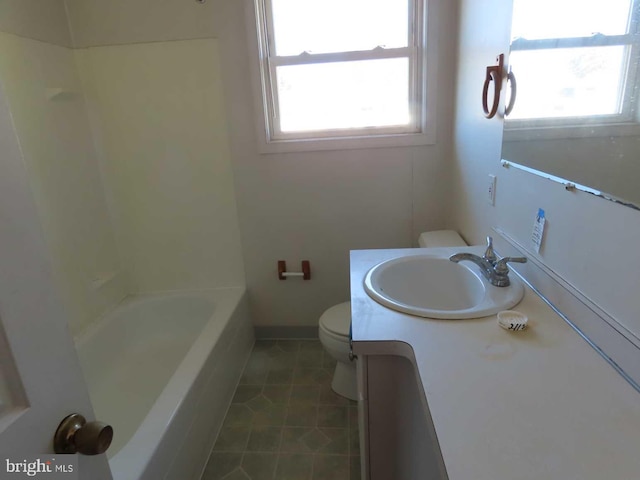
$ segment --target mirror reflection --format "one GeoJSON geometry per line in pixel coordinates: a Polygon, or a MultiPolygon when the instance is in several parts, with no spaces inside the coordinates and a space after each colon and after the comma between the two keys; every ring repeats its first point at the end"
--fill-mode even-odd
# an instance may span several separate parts
{"type": "Polygon", "coordinates": [[[640,111],[638,103],[640,42],[639,38],[640,0],[514,0],[511,43],[509,64],[517,80],[517,96],[514,109],[505,120],[502,158],[587,186],[636,205],[640,205],[640,111]]]}

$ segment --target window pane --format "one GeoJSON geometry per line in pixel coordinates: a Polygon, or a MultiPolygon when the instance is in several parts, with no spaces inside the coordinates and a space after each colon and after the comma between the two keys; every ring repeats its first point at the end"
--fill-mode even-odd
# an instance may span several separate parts
{"type": "Polygon", "coordinates": [[[322,53],[369,50],[379,46],[391,48],[408,46],[408,0],[272,0],[276,55],[281,56],[297,55],[305,51],[312,53],[322,53]]]}
{"type": "Polygon", "coordinates": [[[407,58],[390,59],[289,66],[278,67],[277,75],[281,128],[282,132],[295,132],[304,131],[410,125],[409,100],[409,63],[407,58]]]}
{"type": "Polygon", "coordinates": [[[512,38],[540,39],[547,38],[564,38],[590,36],[596,33],[607,35],[621,35],[627,33],[632,0],[515,0],[512,27],[512,38]]]}
{"type": "Polygon", "coordinates": [[[625,46],[574,48],[549,50],[515,51],[510,53],[510,63],[518,81],[517,101],[509,119],[523,119],[573,117],[614,114],[620,114],[621,97],[624,89],[624,72],[626,71],[627,55],[625,46]]]}

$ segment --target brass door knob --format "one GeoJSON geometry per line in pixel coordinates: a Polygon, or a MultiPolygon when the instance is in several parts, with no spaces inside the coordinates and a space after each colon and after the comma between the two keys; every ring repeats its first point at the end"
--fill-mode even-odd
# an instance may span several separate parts
{"type": "Polygon", "coordinates": [[[54,436],[54,450],[56,454],[71,454],[80,453],[86,455],[95,455],[104,453],[109,447],[112,441],[113,435],[113,428],[110,426],[101,422],[87,422],[85,418],[79,414],[71,414],[64,419],[58,427],[54,436]]]}

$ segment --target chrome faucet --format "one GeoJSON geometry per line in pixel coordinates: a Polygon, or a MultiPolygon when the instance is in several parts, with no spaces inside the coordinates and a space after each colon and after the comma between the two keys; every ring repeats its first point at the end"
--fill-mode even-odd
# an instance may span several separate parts
{"type": "Polygon", "coordinates": [[[492,236],[487,237],[487,249],[482,257],[471,253],[460,253],[449,256],[450,261],[457,263],[461,261],[470,261],[478,265],[483,276],[493,285],[499,287],[505,287],[510,285],[510,280],[508,275],[509,271],[506,263],[527,263],[526,257],[505,257],[498,260],[493,248],[492,236]]]}
{"type": "Polygon", "coordinates": [[[496,264],[498,259],[493,249],[493,241],[491,236],[486,236],[487,242],[487,247],[483,256],[483,258],[489,262],[493,266],[497,265],[496,264]]]}

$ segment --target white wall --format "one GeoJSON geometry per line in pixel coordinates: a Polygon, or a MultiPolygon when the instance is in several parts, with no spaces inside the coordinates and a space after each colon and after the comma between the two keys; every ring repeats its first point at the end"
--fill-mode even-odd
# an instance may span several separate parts
{"type": "Polygon", "coordinates": [[[0,5],[0,31],[14,34],[20,36],[40,40],[50,43],[69,47],[72,43],[65,8],[64,0],[1,0],[0,5]]]}
{"type": "Polygon", "coordinates": [[[479,96],[484,78],[486,65],[493,64],[496,55],[509,49],[510,11],[503,2],[496,0],[480,1],[460,0],[458,80],[455,112],[454,151],[455,168],[453,181],[454,197],[450,226],[458,229],[469,243],[482,243],[493,227],[500,227],[523,245],[528,245],[535,214],[540,206],[545,209],[548,220],[546,238],[539,258],[550,268],[633,332],[640,335],[640,296],[636,293],[640,280],[640,250],[636,247],[640,236],[640,212],[579,192],[568,192],[560,185],[515,169],[505,170],[499,165],[503,123],[496,119],[489,121],[482,116],[479,96]],[[485,185],[489,173],[497,174],[496,206],[492,207],[485,202],[485,185]]]}
{"type": "Polygon", "coordinates": [[[107,0],[64,0],[67,6],[75,47],[139,43],[216,37],[216,30],[214,20],[216,0],[208,0],[202,5],[193,0],[107,0]]]}
{"type": "MultiPolygon", "coordinates": [[[[77,333],[93,319],[119,302],[126,293],[126,282],[123,275],[104,196],[95,150],[91,138],[80,82],[75,70],[73,53],[71,49],[6,33],[0,33],[0,78],[5,88],[24,160],[30,176],[31,184],[52,259],[53,273],[68,312],[72,333],[77,333]],[[65,89],[65,94],[51,99],[47,98],[48,89],[65,89]],[[110,280],[98,287],[92,281],[100,278],[110,280]]],[[[37,15],[29,28],[35,31],[39,28],[43,19],[37,15]]],[[[46,23],[53,32],[56,19],[65,18],[62,10],[62,17],[54,15],[46,23]]],[[[29,30],[23,17],[16,30],[29,30]]],[[[42,14],[49,12],[50,6],[43,6],[42,14]]],[[[6,9],[11,2],[3,2],[2,7],[6,9]]]]}
{"type": "MultiPolygon", "coordinates": [[[[128,293],[242,285],[244,279],[216,41],[208,40],[131,45],[77,50],[57,45],[71,43],[63,1],[41,2],[1,2],[0,28],[20,34],[0,33],[0,78],[4,83],[49,246],[56,280],[67,307],[72,333],[77,334],[93,320],[116,305],[128,293]],[[58,90],[63,94],[47,98],[58,90]],[[91,108],[86,107],[85,92],[91,108]]],[[[166,34],[165,25],[154,25],[166,34]]]]}
{"type": "Polygon", "coordinates": [[[350,249],[367,248],[406,247],[415,245],[419,231],[444,227],[449,190],[450,126],[453,68],[453,29],[455,22],[451,1],[435,0],[431,23],[438,31],[438,141],[434,146],[262,155],[258,153],[254,103],[250,80],[251,51],[249,44],[255,36],[246,14],[254,8],[252,0],[210,0],[203,5],[190,1],[143,2],[86,0],[67,0],[76,43],[81,46],[141,41],[163,41],[179,38],[196,38],[203,35],[219,37],[226,107],[247,283],[257,325],[300,325],[315,326],[322,311],[333,304],[348,299],[348,255],[350,249]],[[277,260],[286,260],[291,270],[299,269],[302,259],[311,260],[312,280],[307,282],[297,279],[278,281],[276,273],[277,260]]]}
{"type": "Polygon", "coordinates": [[[436,145],[419,147],[388,148],[260,155],[258,151],[256,131],[252,127],[259,112],[255,108],[250,80],[251,62],[257,60],[247,53],[255,51],[255,33],[251,27],[251,0],[222,2],[218,17],[224,19],[219,29],[230,126],[232,151],[248,284],[257,324],[262,326],[281,325],[300,325],[315,326],[323,310],[349,298],[349,249],[407,247],[415,245],[420,231],[444,226],[449,177],[450,113],[453,39],[450,33],[455,21],[450,2],[434,1],[430,26],[438,31],[438,136],[436,145]],[[285,259],[291,270],[299,269],[301,259],[311,260],[312,280],[308,282],[292,279],[278,281],[276,274],[276,261],[285,259]]]}
{"type": "Polygon", "coordinates": [[[244,285],[244,275],[222,94],[217,40],[207,39],[87,48],[76,52],[93,115],[94,127],[99,135],[99,143],[103,149],[106,178],[112,195],[121,250],[136,292],[147,292],[244,285]]]}

